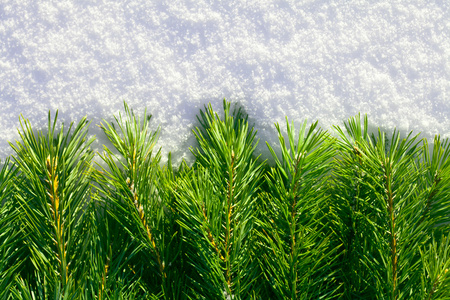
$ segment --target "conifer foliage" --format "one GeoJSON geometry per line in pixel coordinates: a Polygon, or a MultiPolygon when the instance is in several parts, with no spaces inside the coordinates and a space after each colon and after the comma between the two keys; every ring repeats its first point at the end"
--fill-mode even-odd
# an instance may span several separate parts
{"type": "Polygon", "coordinates": [[[336,198],[333,202],[340,212],[339,219],[343,221],[338,232],[343,245],[342,279],[344,278],[344,293],[349,298],[360,297],[382,299],[438,299],[444,295],[449,295],[450,287],[446,284],[448,264],[448,220],[450,208],[448,198],[448,161],[449,147],[447,142],[441,143],[437,136],[430,156],[427,142],[409,133],[403,140],[395,130],[388,140],[380,129],[377,134],[369,135],[367,116],[362,124],[359,116],[349,120],[345,125],[348,136],[340,128],[336,127],[340,140],[337,147],[341,158],[335,165],[335,189],[333,193],[336,198]]]}
{"type": "Polygon", "coordinates": [[[192,131],[198,143],[191,150],[195,159],[192,166],[183,161],[176,169],[172,165],[170,153],[167,165],[161,166],[161,149],[156,148],[160,128],[150,129],[151,115],[137,116],[125,103],[124,113],[114,117],[114,121],[98,124],[112,145],[95,154],[89,147],[95,138],[88,139],[89,122],[85,119],[66,128],[49,115],[46,131],[35,131],[29,121],[20,117],[20,140],[11,145],[16,153],[0,166],[0,299],[323,299],[450,299],[450,143],[436,135],[432,145],[418,135],[400,133],[370,132],[367,116],[350,118],[342,127],[334,126],[335,135],[304,121],[297,130],[286,118],[286,127],[275,124],[279,145],[267,145],[272,157],[264,162],[258,154],[257,132],[242,109],[223,100],[223,116],[219,116],[209,103],[198,115],[199,126],[192,131]]]}
{"type": "Polygon", "coordinates": [[[12,189],[13,197],[10,201],[14,209],[12,213],[17,213],[17,217],[5,226],[15,225],[20,228],[14,244],[21,252],[17,254],[23,261],[17,268],[20,274],[16,285],[10,291],[19,299],[38,297],[45,298],[49,295],[60,297],[71,297],[80,296],[86,287],[89,272],[84,262],[87,258],[89,240],[88,227],[90,213],[89,198],[91,187],[89,177],[92,170],[93,152],[88,148],[93,139],[87,140],[88,123],[85,117],[74,127],[72,123],[66,133],[63,126],[56,133],[57,114],[52,122],[49,112],[47,133],[40,132],[36,134],[27,120],[21,119],[20,141],[15,145],[11,145],[15,151],[14,164],[17,175],[12,189]]]}
{"type": "Polygon", "coordinates": [[[243,295],[251,295],[254,286],[256,264],[256,259],[250,254],[255,252],[254,224],[256,213],[255,203],[262,172],[262,165],[254,155],[256,144],[254,130],[249,128],[247,119],[243,117],[240,110],[236,110],[231,115],[229,103],[224,102],[224,120],[219,118],[210,105],[201,114],[200,121],[202,129],[196,128],[195,135],[199,144],[199,149],[192,150],[196,158],[196,163],[190,172],[185,173],[177,186],[177,207],[180,213],[180,224],[185,230],[185,240],[191,247],[187,255],[190,263],[198,273],[192,280],[192,285],[197,293],[207,298],[213,295],[215,299],[241,299],[243,295]]]}
{"type": "Polygon", "coordinates": [[[322,130],[317,130],[317,121],[308,128],[306,121],[301,125],[297,137],[295,133],[294,123],[290,125],[286,118],[287,128],[287,142],[283,136],[279,124],[276,125],[280,143],[281,155],[277,155],[273,148],[267,144],[275,162],[275,167],[265,174],[268,187],[262,194],[262,200],[265,210],[261,217],[260,240],[260,248],[265,250],[262,255],[263,270],[267,280],[271,283],[272,291],[277,299],[314,299],[324,295],[332,296],[336,287],[333,282],[334,272],[332,268],[336,258],[336,250],[330,240],[330,233],[327,229],[327,211],[329,196],[325,187],[331,170],[331,160],[335,152],[331,143],[335,140],[322,130]]]}

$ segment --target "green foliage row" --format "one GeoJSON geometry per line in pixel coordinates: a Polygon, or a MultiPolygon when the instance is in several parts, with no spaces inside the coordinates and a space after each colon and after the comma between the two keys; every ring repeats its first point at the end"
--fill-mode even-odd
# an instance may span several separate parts
{"type": "Polygon", "coordinates": [[[266,145],[273,157],[273,167],[256,155],[256,131],[250,127],[245,113],[224,100],[224,115],[221,119],[209,104],[198,116],[200,126],[193,131],[199,145],[191,150],[196,160],[191,167],[184,162],[174,171],[169,154],[168,164],[161,167],[161,152],[155,148],[160,130],[152,131],[149,126],[150,117],[138,118],[125,103],[125,114],[119,114],[112,123],[104,121],[100,126],[113,146],[95,154],[90,147],[93,139],[87,139],[88,123],[85,118],[67,130],[56,130],[57,116],[52,120],[49,113],[47,133],[34,131],[29,121],[21,117],[20,140],[11,145],[16,154],[5,162],[0,175],[0,299],[335,299],[450,299],[450,277],[448,271],[450,260],[450,143],[437,135],[431,148],[425,140],[411,134],[402,139],[396,130],[387,138],[385,132],[369,133],[367,116],[350,118],[343,128],[335,126],[336,137],[318,127],[317,122],[308,127],[306,121],[297,129],[286,118],[286,134],[277,123],[279,146],[266,145]],[[102,164],[93,163],[96,155],[102,160],[102,164]]]}

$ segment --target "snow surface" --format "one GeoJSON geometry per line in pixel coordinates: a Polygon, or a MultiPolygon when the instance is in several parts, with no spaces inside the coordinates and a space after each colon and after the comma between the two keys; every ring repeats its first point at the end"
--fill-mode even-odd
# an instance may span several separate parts
{"type": "Polygon", "coordinates": [[[7,142],[18,139],[19,114],[29,119],[36,129],[47,127],[48,111],[59,111],[59,118],[67,124],[86,115],[92,120],[90,132],[99,138],[93,148],[100,150],[105,138],[95,124],[123,110],[124,99],[136,112],[143,113],[145,106],[151,114],[153,127],[161,126],[160,145],[164,156],[171,150],[176,164],[184,157],[190,159],[188,148],[194,141],[191,131],[197,124],[195,117],[203,106],[210,102],[217,111],[221,111],[222,98],[240,103],[245,109],[258,132],[261,148],[265,148],[264,141],[277,142],[274,122],[285,123],[285,116],[299,124],[306,118],[310,121],[318,120],[323,128],[328,129],[361,112],[367,113],[372,124],[391,131],[395,126],[403,132],[412,130],[428,138],[438,133],[445,137],[450,137],[450,0],[377,1],[349,0],[222,1],[188,0],[147,1],[139,0],[116,1],[100,0],[0,0],[0,160],[13,153],[7,142]]]}

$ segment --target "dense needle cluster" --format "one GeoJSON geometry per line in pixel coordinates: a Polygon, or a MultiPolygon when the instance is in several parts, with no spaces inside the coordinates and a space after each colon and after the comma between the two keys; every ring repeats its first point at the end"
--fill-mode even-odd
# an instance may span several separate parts
{"type": "Polygon", "coordinates": [[[191,149],[196,161],[190,166],[184,161],[174,171],[170,154],[167,165],[160,166],[161,153],[155,146],[160,130],[150,131],[150,115],[139,119],[125,103],[125,115],[119,114],[112,123],[104,121],[100,126],[112,145],[103,149],[102,153],[93,153],[87,138],[88,123],[84,117],[78,125],[57,131],[57,114],[52,122],[50,113],[47,132],[35,132],[26,119],[21,118],[20,140],[12,145],[16,155],[5,161],[0,173],[0,299],[356,299],[448,299],[450,292],[450,143],[436,135],[431,148],[426,140],[412,134],[369,132],[367,116],[350,118],[343,128],[335,126],[335,136],[305,121],[297,129],[286,118],[286,130],[276,123],[279,145],[266,144],[272,156],[271,162],[263,161],[257,153],[256,129],[250,127],[245,113],[224,100],[224,116],[220,117],[209,104],[198,116],[200,126],[193,131],[198,145],[191,149]],[[93,163],[96,154],[103,163],[93,163]]]}

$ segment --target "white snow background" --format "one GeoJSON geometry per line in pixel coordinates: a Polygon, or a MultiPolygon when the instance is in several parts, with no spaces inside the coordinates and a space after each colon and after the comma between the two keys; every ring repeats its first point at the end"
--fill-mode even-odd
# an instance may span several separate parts
{"type": "Polygon", "coordinates": [[[93,147],[100,151],[105,139],[97,125],[104,118],[110,121],[113,115],[123,110],[124,99],[138,114],[143,114],[145,106],[152,115],[152,129],[161,126],[160,143],[164,159],[170,150],[177,165],[183,157],[191,160],[188,147],[194,143],[192,129],[198,124],[195,117],[203,106],[211,102],[217,111],[222,112],[222,98],[242,104],[258,132],[261,152],[265,150],[265,140],[275,145],[277,140],[274,122],[285,125],[285,116],[299,124],[305,119],[311,122],[318,120],[321,127],[328,130],[360,112],[368,114],[370,123],[390,131],[395,127],[404,133],[412,131],[430,139],[436,134],[450,137],[450,0],[371,1],[355,0],[303,1],[299,0],[207,1],[203,0],[183,1],[174,0],[162,1],[138,0],[120,1],[98,0],[0,0],[0,157],[2,161],[13,152],[8,143],[18,138],[19,114],[29,119],[36,129],[46,129],[49,110],[59,110],[59,119],[67,125],[72,121],[79,121],[85,114],[91,122],[90,132],[99,138],[93,147]]]}

